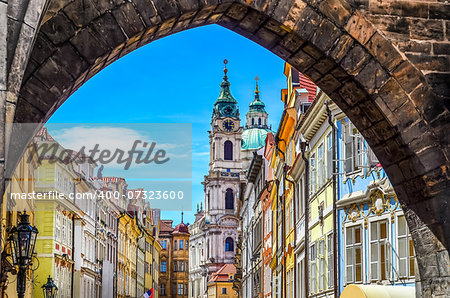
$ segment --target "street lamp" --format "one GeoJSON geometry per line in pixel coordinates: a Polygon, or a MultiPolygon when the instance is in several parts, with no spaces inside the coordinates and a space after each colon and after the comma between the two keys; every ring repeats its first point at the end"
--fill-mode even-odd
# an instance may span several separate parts
{"type": "Polygon", "coordinates": [[[19,267],[17,278],[17,293],[19,298],[23,298],[26,290],[26,271],[32,260],[33,254],[36,238],[38,231],[35,227],[31,226],[29,222],[29,215],[24,211],[21,215],[20,221],[18,225],[12,228],[9,233],[10,234],[9,239],[13,264],[19,267]]]}
{"type": "Polygon", "coordinates": [[[52,298],[56,297],[56,294],[58,290],[57,286],[54,283],[51,277],[49,276],[46,285],[45,283],[42,287],[44,294],[44,298],[52,298]]]}

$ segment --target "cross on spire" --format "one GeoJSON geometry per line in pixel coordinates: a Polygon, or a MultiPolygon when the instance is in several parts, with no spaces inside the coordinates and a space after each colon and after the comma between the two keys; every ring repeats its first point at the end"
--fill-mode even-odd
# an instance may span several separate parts
{"type": "Polygon", "coordinates": [[[183,214],[185,213],[181,212],[181,223],[183,223],[183,214]]]}
{"type": "Polygon", "coordinates": [[[228,61],[229,60],[225,59],[223,60],[224,66],[224,71],[226,77],[228,71],[227,67],[228,61]]]}
{"type": "Polygon", "coordinates": [[[259,78],[256,74],[255,78],[256,84],[256,88],[255,92],[258,93],[259,93],[259,89],[258,84],[259,78]]]}

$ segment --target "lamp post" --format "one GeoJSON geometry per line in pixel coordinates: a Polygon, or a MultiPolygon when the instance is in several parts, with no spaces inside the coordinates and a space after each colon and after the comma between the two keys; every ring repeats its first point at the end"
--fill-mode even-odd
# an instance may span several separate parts
{"type": "Polygon", "coordinates": [[[54,283],[51,277],[49,276],[46,285],[45,283],[42,287],[44,294],[44,298],[55,298],[58,290],[57,286],[54,283]]]}
{"type": "Polygon", "coordinates": [[[26,270],[30,265],[33,257],[33,253],[37,235],[38,231],[35,227],[31,226],[29,222],[29,215],[24,211],[21,215],[19,224],[11,229],[9,233],[10,234],[9,239],[11,249],[11,253],[14,265],[18,266],[17,283],[17,290],[18,298],[23,298],[26,290],[26,270]]]}

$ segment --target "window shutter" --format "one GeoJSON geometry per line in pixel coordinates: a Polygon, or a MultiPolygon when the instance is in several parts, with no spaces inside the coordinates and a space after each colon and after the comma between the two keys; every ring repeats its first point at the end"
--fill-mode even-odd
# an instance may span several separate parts
{"type": "Polygon", "coordinates": [[[353,172],[353,142],[350,131],[350,122],[346,122],[344,125],[343,130],[344,138],[343,136],[344,142],[344,155],[345,159],[344,160],[346,174],[347,173],[353,172]]]}
{"type": "Polygon", "coordinates": [[[367,157],[368,155],[368,161],[370,166],[375,166],[379,163],[378,159],[372,149],[367,145],[368,147],[368,152],[367,157]]]}
{"type": "Polygon", "coordinates": [[[363,139],[360,133],[359,132],[354,134],[354,139],[355,151],[354,151],[356,155],[355,162],[354,170],[357,170],[364,166],[364,161],[365,151],[363,139]]]}
{"type": "Polygon", "coordinates": [[[333,174],[334,168],[333,170],[332,150],[332,146],[329,145],[327,152],[327,178],[331,179],[333,174]]]}

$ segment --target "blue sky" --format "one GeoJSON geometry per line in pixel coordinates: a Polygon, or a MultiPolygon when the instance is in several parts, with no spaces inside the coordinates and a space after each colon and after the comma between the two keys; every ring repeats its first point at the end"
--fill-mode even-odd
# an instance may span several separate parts
{"type": "MultiPolygon", "coordinates": [[[[255,83],[254,78],[258,74],[262,101],[266,103],[270,123],[276,130],[283,107],[280,97],[280,90],[286,86],[286,80],[283,74],[284,61],[262,47],[235,33],[216,24],[189,30],[166,37],[136,50],[107,67],[77,90],[54,114],[48,122],[53,123],[192,123],[192,177],[193,211],[198,203],[204,200],[202,181],[208,170],[209,154],[208,131],[210,127],[212,107],[219,94],[223,73],[223,62],[225,58],[229,61],[228,68],[232,94],[239,102],[242,124],[245,124],[245,114],[248,110],[248,105],[253,99],[255,83]]],[[[172,218],[176,224],[180,221],[180,212],[170,211],[162,211],[163,218],[172,218]]],[[[185,212],[184,221],[192,223],[194,219],[193,212],[185,212]]],[[[129,188],[139,187],[139,181],[130,181],[129,188]]],[[[104,169],[104,175],[108,176],[108,168],[104,169]]]]}

